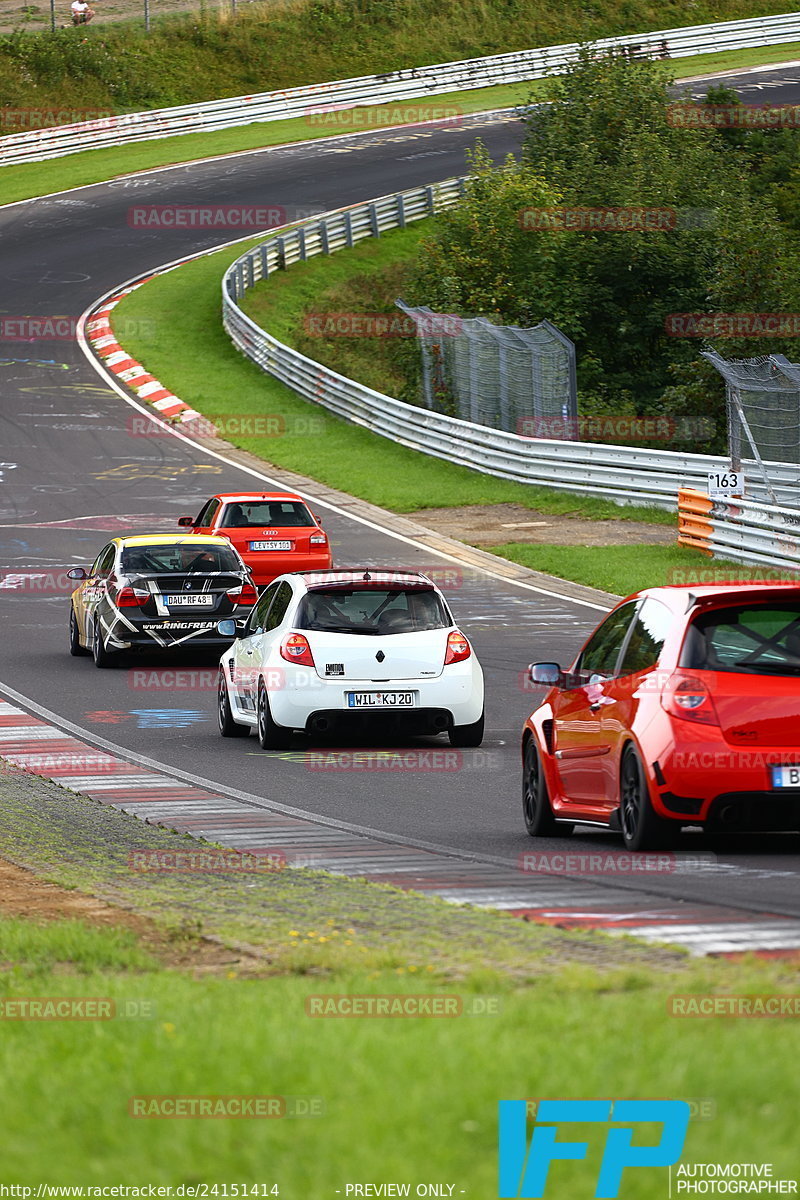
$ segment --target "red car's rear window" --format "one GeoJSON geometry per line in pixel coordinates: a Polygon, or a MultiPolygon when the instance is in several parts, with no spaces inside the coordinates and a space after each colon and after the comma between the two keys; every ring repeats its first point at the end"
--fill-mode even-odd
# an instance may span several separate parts
{"type": "Polygon", "coordinates": [[[718,607],[698,614],[688,628],[682,652],[680,665],[684,667],[728,672],[794,676],[800,676],[800,604],[773,600],[765,603],[718,607]]]}
{"type": "Polygon", "coordinates": [[[301,501],[283,500],[235,501],[226,505],[222,513],[218,528],[285,527],[308,527],[316,524],[307,507],[301,501]]]}

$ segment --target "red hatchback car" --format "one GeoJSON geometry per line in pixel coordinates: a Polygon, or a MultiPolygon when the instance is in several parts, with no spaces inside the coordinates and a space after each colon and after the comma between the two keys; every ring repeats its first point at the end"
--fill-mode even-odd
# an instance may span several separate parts
{"type": "Polygon", "coordinates": [[[196,517],[181,517],[177,524],[190,528],[193,533],[218,534],[228,538],[248,567],[257,587],[262,587],[284,573],[329,570],[332,566],[332,554],[328,539],[318,520],[311,512],[302,497],[289,492],[221,493],[210,498],[196,517]]]}
{"type": "Polygon", "coordinates": [[[530,680],[551,689],[525,723],[522,740],[524,819],[531,837],[571,833],[574,822],[620,830],[628,850],[657,849],[684,825],[720,830],[800,831],[800,588],[794,582],[655,587],[630,596],[607,615],[566,672],[553,662],[532,664],[530,680]]]}

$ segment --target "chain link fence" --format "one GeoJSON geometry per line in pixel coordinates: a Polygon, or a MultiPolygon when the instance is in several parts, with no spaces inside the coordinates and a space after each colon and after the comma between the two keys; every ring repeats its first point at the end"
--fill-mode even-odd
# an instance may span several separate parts
{"type": "Polygon", "coordinates": [[[577,396],[575,344],[547,320],[534,327],[498,326],[483,318],[461,318],[450,314],[436,313],[426,306],[412,308],[399,298],[396,305],[415,323],[422,361],[422,391],[425,407],[477,424],[526,436],[545,436],[573,439],[577,436],[577,396]]]}
{"type": "Polygon", "coordinates": [[[715,351],[706,351],[701,354],[722,376],[725,381],[729,448],[732,469],[741,470],[742,458],[753,458],[771,495],[772,483],[765,462],[800,465],[800,367],[779,354],[740,360],[725,360],[715,351]]]}

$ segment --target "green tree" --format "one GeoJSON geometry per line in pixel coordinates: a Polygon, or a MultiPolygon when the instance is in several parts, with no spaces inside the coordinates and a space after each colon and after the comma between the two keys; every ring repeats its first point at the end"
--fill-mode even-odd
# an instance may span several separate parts
{"type": "Polygon", "coordinates": [[[470,156],[470,173],[462,202],[437,218],[435,235],[423,243],[418,272],[409,291],[415,303],[429,304],[433,309],[458,310],[461,315],[482,316],[508,323],[533,324],[548,315],[556,298],[554,284],[561,249],[554,238],[534,239],[523,228],[524,214],[531,209],[549,209],[559,204],[560,195],[531,168],[509,156],[502,168],[496,168],[480,140],[470,156]]]}
{"type": "MultiPolygon", "coordinates": [[[[566,73],[555,80],[552,105],[529,104],[522,116],[528,129],[521,159],[496,168],[479,146],[463,204],[439,218],[435,235],[425,243],[414,283],[414,301],[471,315],[479,313],[506,323],[531,324],[548,317],[576,342],[581,411],[702,414],[724,425],[724,391],[706,370],[696,370],[704,340],[685,335],[673,314],[800,311],[797,238],[781,217],[765,182],[768,170],[784,172],[786,186],[795,186],[794,168],[780,130],[771,143],[782,163],[765,167],[759,156],[770,157],[764,141],[738,131],[683,127],[671,117],[670,76],[662,64],[632,61],[585,47],[566,73]],[[581,232],[553,231],[544,220],[530,232],[520,225],[519,211],[552,206],[594,212],[595,227],[586,219],[581,232]],[[648,211],[652,224],[622,231],[624,209],[631,226],[648,211]]],[[[726,357],[794,350],[792,341],[717,339],[711,343],[726,357]]],[[[716,104],[730,99],[720,92],[708,98],[716,104]]]]}

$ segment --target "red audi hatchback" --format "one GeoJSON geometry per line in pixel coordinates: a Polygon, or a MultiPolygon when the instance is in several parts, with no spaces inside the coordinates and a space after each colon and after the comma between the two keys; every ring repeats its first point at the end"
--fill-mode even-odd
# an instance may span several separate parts
{"type": "Polygon", "coordinates": [[[181,517],[177,524],[190,528],[193,533],[222,535],[231,542],[249,569],[257,587],[261,588],[283,573],[328,570],[332,565],[332,553],[328,538],[317,519],[300,496],[290,492],[221,493],[210,498],[196,517],[181,517]]]}
{"type": "Polygon", "coordinates": [[[657,849],[684,825],[720,830],[800,831],[800,587],[792,582],[660,587],[646,590],[625,599],[604,618],[567,671],[550,662],[530,666],[531,682],[550,687],[546,696],[525,723],[522,739],[524,820],[531,837],[571,833],[575,822],[620,830],[628,850],[657,849]]]}

